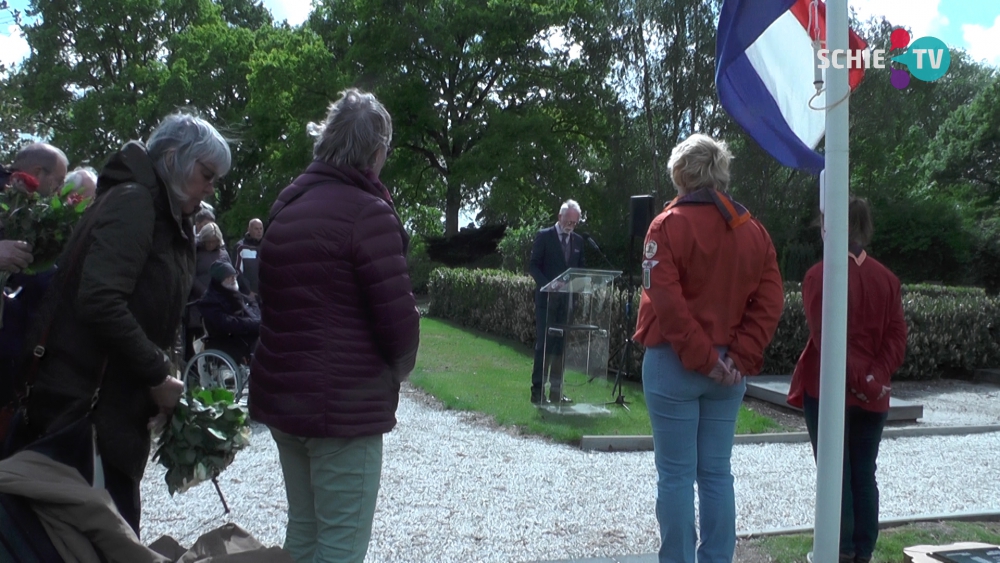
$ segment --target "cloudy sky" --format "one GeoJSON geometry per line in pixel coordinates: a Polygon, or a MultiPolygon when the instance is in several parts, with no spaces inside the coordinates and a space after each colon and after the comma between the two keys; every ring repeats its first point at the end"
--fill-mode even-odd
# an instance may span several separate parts
{"type": "MultiPolygon", "coordinates": [[[[993,0],[849,0],[850,5],[863,17],[884,15],[894,24],[911,28],[914,38],[930,35],[941,39],[950,46],[964,48],[975,58],[1000,66],[1000,2],[993,0]]],[[[28,52],[27,44],[10,23],[10,16],[0,13],[0,62],[11,64],[22,60],[28,52]]],[[[293,25],[301,23],[309,14],[312,0],[263,0],[278,20],[286,20],[293,25]]],[[[29,0],[13,0],[9,3],[15,8],[25,9],[29,0]]]]}

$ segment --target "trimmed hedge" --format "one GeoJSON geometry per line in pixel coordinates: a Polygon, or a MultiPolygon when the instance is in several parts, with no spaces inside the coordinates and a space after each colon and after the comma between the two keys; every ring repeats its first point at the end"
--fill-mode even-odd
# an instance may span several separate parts
{"type": "MultiPolygon", "coordinates": [[[[903,380],[917,380],[971,374],[975,369],[1000,366],[1000,299],[988,297],[982,289],[917,284],[903,286],[904,313],[909,330],[906,361],[894,377],[903,380]]],[[[465,326],[532,345],[535,337],[533,291],[535,282],[529,277],[498,270],[469,270],[440,268],[430,274],[430,316],[451,320],[465,326]]],[[[763,373],[790,375],[808,339],[808,330],[802,305],[802,295],[798,284],[786,283],[784,310],[773,340],[765,352],[763,373]]],[[[617,367],[619,361],[615,356],[621,347],[624,330],[623,298],[618,298],[613,309],[611,351],[613,367],[617,367]]],[[[637,379],[641,371],[642,346],[636,346],[631,372],[637,379]]],[[[638,308],[637,293],[634,297],[634,315],[638,308]]]]}

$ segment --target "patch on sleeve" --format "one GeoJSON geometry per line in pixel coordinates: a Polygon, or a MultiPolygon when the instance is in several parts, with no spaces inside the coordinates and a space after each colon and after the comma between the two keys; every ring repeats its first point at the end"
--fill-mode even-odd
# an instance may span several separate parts
{"type": "Polygon", "coordinates": [[[644,255],[647,259],[653,258],[656,254],[658,247],[656,242],[651,240],[646,245],[644,255]]]}
{"type": "MultiPolygon", "coordinates": [[[[651,269],[657,265],[659,261],[651,260],[646,259],[642,264],[642,284],[645,289],[649,289],[651,285],[651,269]]],[[[651,245],[655,246],[655,242],[650,242],[651,245]]],[[[655,249],[654,250],[655,255],[655,249]]]]}

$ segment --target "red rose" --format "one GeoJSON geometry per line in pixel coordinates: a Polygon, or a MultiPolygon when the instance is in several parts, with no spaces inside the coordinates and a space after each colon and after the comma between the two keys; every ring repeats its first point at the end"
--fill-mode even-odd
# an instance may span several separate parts
{"type": "Polygon", "coordinates": [[[36,192],[40,184],[38,179],[27,173],[19,171],[13,173],[11,177],[11,184],[20,183],[28,193],[32,193],[36,192]]]}

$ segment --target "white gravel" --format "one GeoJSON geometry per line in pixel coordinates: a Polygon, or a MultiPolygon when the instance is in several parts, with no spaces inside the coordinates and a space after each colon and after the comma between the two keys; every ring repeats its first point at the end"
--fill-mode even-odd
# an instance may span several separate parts
{"type": "MultiPolygon", "coordinates": [[[[656,477],[652,453],[592,453],[491,427],[479,417],[429,406],[425,400],[404,392],[398,413],[399,426],[385,438],[383,478],[367,562],[514,562],[651,553],[659,547],[654,508],[656,477]]],[[[908,438],[883,441],[879,461],[882,518],[956,512],[1000,510],[1000,432],[967,436],[908,438]]],[[[171,499],[166,492],[162,468],[150,463],[142,487],[144,513],[142,535],[147,542],[167,533],[188,546],[202,533],[231,520],[238,523],[267,545],[280,545],[284,534],[286,503],[276,448],[266,429],[257,425],[251,445],[219,479],[233,513],[226,516],[211,484],[205,484],[171,499]]],[[[809,444],[737,445],[733,457],[737,499],[737,529],[749,531],[811,524],[814,512],[815,472],[809,444]]],[[[1000,402],[993,398],[974,410],[1000,420],[1000,402]]]]}

